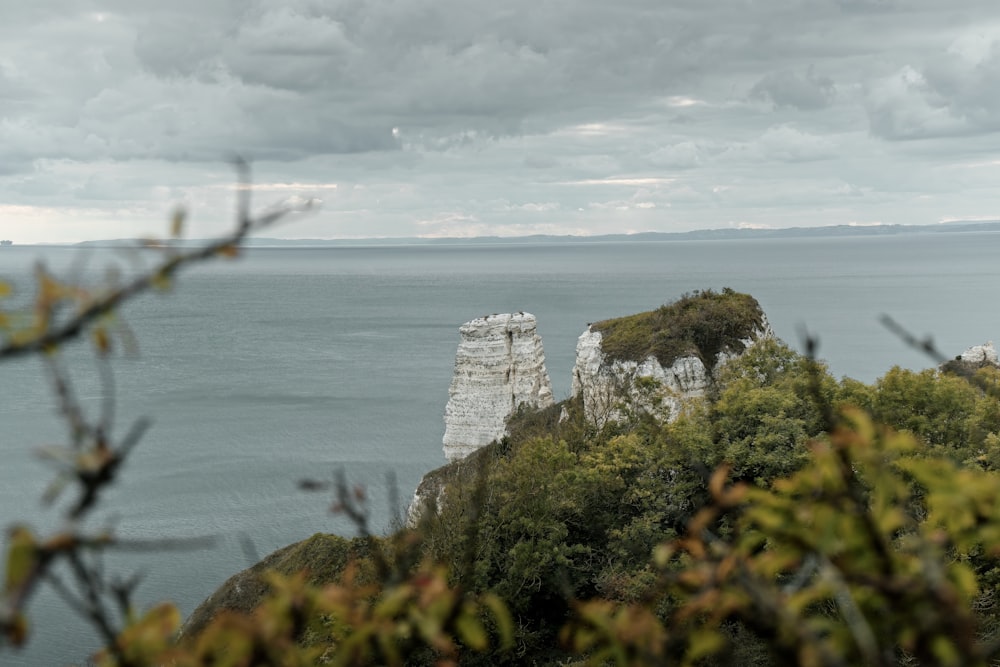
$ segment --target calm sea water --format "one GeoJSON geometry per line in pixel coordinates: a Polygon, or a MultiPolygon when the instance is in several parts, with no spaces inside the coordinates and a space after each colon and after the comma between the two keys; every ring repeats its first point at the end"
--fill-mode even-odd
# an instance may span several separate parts
{"type": "MultiPolygon", "coordinates": [[[[872,381],[894,365],[923,369],[931,362],[905,347],[877,323],[886,312],[921,336],[929,333],[948,354],[1000,335],[1000,316],[995,297],[1000,280],[1000,233],[976,233],[898,237],[607,244],[255,249],[238,261],[215,264],[184,274],[173,292],[146,296],[125,308],[123,320],[139,340],[140,355],[114,362],[118,434],[137,416],[152,416],[154,425],[131,459],[96,525],[113,524],[120,535],[136,538],[216,536],[218,546],[208,551],[129,554],[126,565],[112,556],[109,566],[144,572],[140,603],[172,598],[186,614],[227,577],[249,564],[239,538],[248,535],[260,556],[318,531],[350,533],[351,527],[327,512],[328,498],[296,490],[301,477],[327,477],[342,467],[350,480],[368,487],[374,527],[384,529],[393,513],[392,486],[405,505],[422,474],[442,463],[443,417],[460,323],[484,314],[523,310],[536,314],[556,397],[568,396],[576,339],[589,322],[653,308],[690,290],[730,286],[758,297],[778,335],[796,347],[803,327],[821,338],[821,352],[834,374],[872,381]]],[[[0,525],[26,520],[43,529],[58,526],[58,513],[41,507],[38,499],[51,474],[30,452],[33,445],[62,442],[64,435],[38,361],[28,360],[1,364],[0,435],[0,525]]],[[[58,665],[80,660],[97,641],[49,592],[39,597],[30,611],[38,631],[26,653],[0,655],[0,665],[58,665]]],[[[25,285],[38,253],[65,271],[80,263],[82,250],[14,247],[0,250],[0,276],[25,285]]],[[[97,410],[105,393],[85,348],[68,351],[68,363],[85,406],[97,410]]],[[[89,255],[90,273],[114,260],[110,254],[89,255]]]]}

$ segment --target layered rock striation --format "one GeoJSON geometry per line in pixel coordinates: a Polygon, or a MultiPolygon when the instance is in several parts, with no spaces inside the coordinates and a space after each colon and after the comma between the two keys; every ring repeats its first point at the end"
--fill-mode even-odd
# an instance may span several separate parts
{"type": "Polygon", "coordinates": [[[512,314],[496,314],[471,320],[460,327],[461,340],[456,355],[455,367],[445,414],[444,454],[449,461],[457,460],[505,435],[508,418],[521,406],[543,408],[553,404],[551,383],[546,369],[542,341],[537,332],[536,318],[532,314],[520,312],[512,314]]]}

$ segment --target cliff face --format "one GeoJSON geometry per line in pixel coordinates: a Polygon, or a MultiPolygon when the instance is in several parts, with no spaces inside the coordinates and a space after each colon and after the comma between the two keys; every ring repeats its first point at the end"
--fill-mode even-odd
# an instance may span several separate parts
{"type": "Polygon", "coordinates": [[[971,347],[965,351],[959,356],[959,360],[968,364],[1000,366],[1000,359],[992,340],[982,345],[976,345],[971,347]]]}
{"type": "Polygon", "coordinates": [[[671,366],[663,367],[652,355],[640,362],[606,359],[602,349],[602,333],[588,329],[578,338],[576,359],[572,380],[572,395],[582,397],[586,418],[600,427],[607,422],[622,419],[628,409],[640,408],[662,420],[668,420],[676,416],[684,400],[703,395],[710,383],[710,372],[696,355],[677,358],[671,366]]]}
{"type": "Polygon", "coordinates": [[[774,335],[764,313],[751,297],[727,291],[721,294],[709,293],[685,297],[689,302],[683,309],[667,306],[660,310],[592,325],[579,337],[572,381],[572,394],[582,398],[587,419],[600,427],[609,421],[619,421],[629,414],[647,413],[662,421],[675,419],[685,401],[705,395],[720,365],[739,355],[756,342],[774,335]],[[693,320],[691,304],[708,311],[717,310],[708,322],[693,320]],[[605,341],[605,331],[616,336],[614,352],[609,354],[605,341]],[[628,331],[633,340],[623,340],[622,331],[628,331]]]}
{"type": "Polygon", "coordinates": [[[980,368],[989,367],[1000,368],[1000,357],[992,341],[979,345],[975,345],[967,349],[954,359],[939,364],[941,370],[967,376],[973,374],[980,368]]]}
{"type": "Polygon", "coordinates": [[[547,407],[553,403],[551,384],[545,365],[542,341],[537,332],[536,318],[528,313],[493,315],[475,319],[460,326],[461,339],[456,355],[455,368],[445,412],[444,454],[449,461],[457,460],[505,435],[507,418],[522,405],[537,408],[547,407]]]}

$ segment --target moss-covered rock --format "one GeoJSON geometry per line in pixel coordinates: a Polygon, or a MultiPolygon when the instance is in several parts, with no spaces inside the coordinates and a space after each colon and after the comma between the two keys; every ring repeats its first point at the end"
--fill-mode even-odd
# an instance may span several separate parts
{"type": "Polygon", "coordinates": [[[739,354],[745,349],[747,340],[764,328],[764,314],[758,302],[751,296],[725,287],[720,293],[710,290],[692,292],[655,310],[595,323],[589,327],[602,335],[602,350],[607,360],[639,362],[653,355],[663,367],[669,367],[679,358],[686,356],[697,356],[709,370],[713,368],[721,352],[739,354]]]}

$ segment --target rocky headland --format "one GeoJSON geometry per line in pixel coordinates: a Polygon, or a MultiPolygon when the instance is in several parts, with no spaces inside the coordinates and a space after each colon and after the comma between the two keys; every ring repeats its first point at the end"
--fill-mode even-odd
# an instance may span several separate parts
{"type": "Polygon", "coordinates": [[[645,313],[589,325],[578,340],[572,380],[572,395],[582,399],[587,418],[599,428],[610,420],[619,421],[631,414],[647,413],[662,421],[674,420],[687,400],[703,396],[714,380],[714,374],[727,360],[737,357],[758,341],[773,337],[773,333],[765,315],[755,300],[745,295],[725,292],[720,295],[713,295],[701,307],[720,311],[714,332],[711,325],[682,321],[692,311],[676,304],[645,313]],[[622,329],[626,331],[631,340],[624,341],[622,329]]]}
{"type": "MultiPolygon", "coordinates": [[[[773,334],[761,307],[753,297],[728,290],[693,293],[653,311],[589,324],[579,339],[572,380],[573,397],[555,405],[535,316],[528,313],[496,314],[475,319],[462,325],[445,417],[444,453],[449,463],[426,474],[417,488],[406,519],[414,527],[429,506],[442,507],[451,482],[477,473],[498,454],[488,446],[506,437],[509,421],[529,409],[552,423],[559,422],[559,412],[583,410],[589,424],[600,428],[610,419],[622,419],[643,412],[663,421],[674,419],[685,403],[707,393],[722,365],[773,334]]],[[[316,536],[273,553],[259,564],[231,578],[194,613],[184,630],[193,635],[222,609],[247,611],[256,605],[265,590],[259,575],[268,568],[288,573],[306,567],[321,580],[331,580],[330,568],[339,571],[349,554],[363,548],[364,541],[316,536]]]]}
{"type": "MultiPolygon", "coordinates": [[[[596,427],[645,413],[663,422],[676,418],[685,403],[705,395],[722,365],[759,341],[775,336],[762,309],[754,297],[729,290],[696,292],[656,310],[590,324],[578,340],[573,371],[571,401],[581,401],[586,419],[596,427]]],[[[545,370],[541,343],[534,315],[520,313],[479,318],[463,325],[445,417],[444,450],[450,464],[425,475],[415,492],[407,513],[408,524],[416,525],[427,503],[442,504],[449,477],[466,467],[457,465],[461,459],[505,436],[508,422],[519,406],[543,408],[553,405],[550,381],[545,370]]]]}

